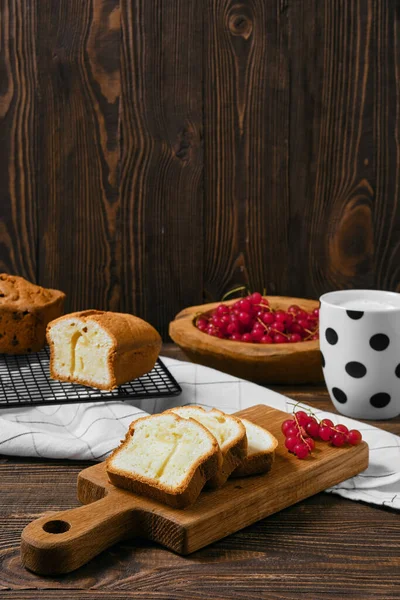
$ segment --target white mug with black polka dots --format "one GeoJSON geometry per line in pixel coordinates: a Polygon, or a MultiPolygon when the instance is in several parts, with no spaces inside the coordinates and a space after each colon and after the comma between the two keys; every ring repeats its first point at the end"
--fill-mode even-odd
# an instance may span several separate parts
{"type": "Polygon", "coordinates": [[[344,290],[324,294],[320,299],[320,347],[325,381],[333,404],[340,413],[348,417],[366,419],[390,419],[400,415],[400,294],[392,292],[371,290],[344,290]]]}

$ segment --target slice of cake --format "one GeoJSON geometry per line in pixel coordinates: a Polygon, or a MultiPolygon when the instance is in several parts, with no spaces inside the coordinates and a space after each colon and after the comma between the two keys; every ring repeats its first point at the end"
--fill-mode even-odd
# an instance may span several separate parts
{"type": "Polygon", "coordinates": [[[161,348],[161,337],[151,325],[141,319],[129,314],[117,313],[94,310],[85,311],[68,314],[50,323],[47,329],[47,339],[50,346],[50,373],[52,378],[62,381],[71,382],[106,390],[110,390],[150,371],[154,366],[161,348]]]}
{"type": "Polygon", "coordinates": [[[278,442],[274,436],[267,430],[253,423],[246,419],[241,419],[246,429],[247,438],[248,442],[247,455],[240,465],[233,471],[232,476],[236,477],[252,475],[265,473],[269,471],[273,463],[275,456],[275,452],[278,442]]]}
{"type": "Polygon", "coordinates": [[[185,406],[170,409],[171,412],[187,419],[191,418],[196,420],[209,430],[217,440],[221,451],[223,460],[219,470],[207,483],[208,486],[215,488],[220,487],[225,483],[229,476],[241,463],[246,456],[247,446],[246,428],[239,419],[231,415],[228,415],[216,409],[208,411],[199,406],[185,406]]]}
{"type": "Polygon", "coordinates": [[[176,508],[183,508],[195,502],[207,480],[217,472],[219,461],[219,444],[206,428],[192,419],[186,420],[170,412],[150,416],[139,419],[131,424],[125,439],[106,461],[106,469],[111,483],[135,493],[147,496],[176,508]]]}
{"type": "Polygon", "coordinates": [[[40,351],[46,344],[46,327],[49,322],[63,314],[65,294],[60,291],[46,288],[33,284],[21,277],[2,273],[0,277],[0,354],[22,354],[40,351]]]}

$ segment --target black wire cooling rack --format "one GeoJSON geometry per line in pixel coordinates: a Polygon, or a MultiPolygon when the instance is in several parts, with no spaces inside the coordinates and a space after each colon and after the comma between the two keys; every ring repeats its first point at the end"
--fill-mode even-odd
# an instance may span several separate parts
{"type": "Polygon", "coordinates": [[[49,372],[49,350],[46,346],[41,352],[23,355],[0,355],[0,409],[43,405],[80,403],[85,402],[104,402],[108,400],[131,400],[175,396],[180,394],[182,390],[162,361],[158,359],[152,371],[111,391],[105,391],[70,383],[59,382],[51,379],[49,372]]]}

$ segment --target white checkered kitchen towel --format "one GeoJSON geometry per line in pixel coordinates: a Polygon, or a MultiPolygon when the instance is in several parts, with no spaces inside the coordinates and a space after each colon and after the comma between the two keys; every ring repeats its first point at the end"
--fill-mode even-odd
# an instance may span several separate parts
{"type": "MultiPolygon", "coordinates": [[[[291,413],[295,402],[277,393],[257,385],[205,367],[168,358],[161,358],[181,386],[184,393],[177,397],[153,400],[148,399],[131,402],[109,401],[102,403],[76,404],[0,410],[0,454],[18,456],[101,461],[118,445],[132,421],[149,413],[156,413],[178,405],[197,404],[206,408],[215,407],[230,413],[258,404],[263,404],[291,413]]],[[[400,438],[395,435],[345,417],[313,409],[318,418],[330,417],[334,423],[341,422],[362,432],[364,440],[369,444],[370,464],[366,471],[327,490],[347,498],[400,509],[400,438]]]]}

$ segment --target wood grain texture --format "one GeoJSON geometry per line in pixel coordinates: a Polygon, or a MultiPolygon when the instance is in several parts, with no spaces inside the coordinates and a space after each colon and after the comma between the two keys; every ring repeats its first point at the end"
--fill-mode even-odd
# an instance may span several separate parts
{"type": "Polygon", "coordinates": [[[123,0],[122,5],[122,29],[123,39],[121,64],[122,74],[121,133],[121,227],[123,259],[123,296],[121,306],[148,320],[165,335],[168,322],[186,302],[198,298],[202,292],[202,263],[203,243],[202,220],[202,180],[203,162],[202,133],[202,5],[196,0],[172,0],[168,2],[140,0],[131,1],[123,0]]]}
{"type": "MultiPolygon", "coordinates": [[[[122,600],[128,598],[188,600],[259,599],[267,596],[275,600],[292,600],[300,594],[308,597],[334,599],[349,596],[355,600],[383,598],[397,600],[400,590],[398,513],[394,511],[349,501],[330,494],[318,494],[211,545],[187,557],[176,555],[151,542],[137,539],[119,543],[77,571],[59,578],[49,577],[41,578],[23,568],[19,554],[20,533],[26,524],[51,510],[61,510],[78,506],[75,485],[78,473],[91,463],[0,457],[0,476],[3,484],[0,498],[0,595],[8,600],[55,600],[62,598],[77,600],[103,599],[122,600]]],[[[302,387],[298,392],[291,390],[292,397],[320,409],[327,409],[324,391],[319,387],[302,387]]],[[[373,424],[400,435],[400,418],[373,424]]],[[[182,352],[169,344],[163,348],[163,354],[178,357],[182,352]]]]}
{"type": "Polygon", "coordinates": [[[35,161],[37,150],[35,110],[37,98],[36,28],[35,0],[31,1],[32,10],[26,11],[23,4],[17,0],[0,0],[0,6],[0,245],[0,271],[19,274],[34,282],[36,276],[37,262],[36,250],[37,244],[37,197],[35,161]]]}
{"type": "Polygon", "coordinates": [[[317,297],[326,290],[357,287],[399,289],[398,268],[399,253],[398,232],[400,221],[398,166],[400,162],[399,129],[400,103],[398,70],[400,62],[399,45],[398,4],[389,0],[378,2],[366,0],[336,2],[309,0],[289,3],[291,72],[290,131],[290,194],[292,207],[289,226],[289,237],[293,240],[289,260],[292,267],[291,286],[303,295],[317,297]]]}
{"type": "Polygon", "coordinates": [[[118,117],[120,93],[120,69],[119,60],[121,29],[119,0],[92,0],[83,3],[79,0],[41,0],[37,3],[36,16],[37,29],[35,33],[40,97],[37,116],[39,153],[37,157],[39,198],[39,261],[38,280],[44,285],[61,289],[67,294],[66,311],[93,308],[116,310],[120,301],[120,262],[121,258],[119,230],[119,170],[118,117]]]}
{"type": "Polygon", "coordinates": [[[241,0],[130,0],[29,0],[0,0],[1,18],[0,67],[0,268],[67,292],[67,309],[98,308],[134,312],[153,323],[166,338],[168,322],[184,307],[218,299],[235,285],[244,283],[269,293],[316,298],[322,293],[337,288],[366,287],[399,290],[400,174],[399,3],[370,0],[241,0]]]}
{"type": "Polygon", "coordinates": [[[137,536],[153,540],[180,554],[189,554],[236,531],[355,475],[366,469],[368,465],[368,445],[364,442],[357,446],[338,449],[328,445],[315,449],[314,457],[306,461],[300,461],[286,451],[281,426],[286,417],[286,413],[260,404],[235,413],[267,429],[277,438],[279,444],[275,452],[275,461],[270,472],[259,476],[231,478],[221,488],[211,491],[203,491],[195,503],[184,510],[177,509],[113,486],[109,481],[105,464],[101,463],[81,472],[78,478],[78,497],[86,505],[73,510],[58,512],[31,522],[22,532],[21,555],[23,564],[31,571],[44,575],[66,573],[73,571],[110,546],[123,539],[137,536]]]}
{"type": "Polygon", "coordinates": [[[284,295],[287,291],[289,278],[287,226],[289,216],[288,157],[289,113],[289,70],[288,66],[287,17],[280,1],[247,0],[239,2],[228,0],[207,0],[204,25],[205,33],[204,107],[205,129],[205,188],[204,207],[205,221],[204,282],[206,301],[217,300],[236,284],[248,284],[255,290],[266,288],[268,294],[284,295]]]}

